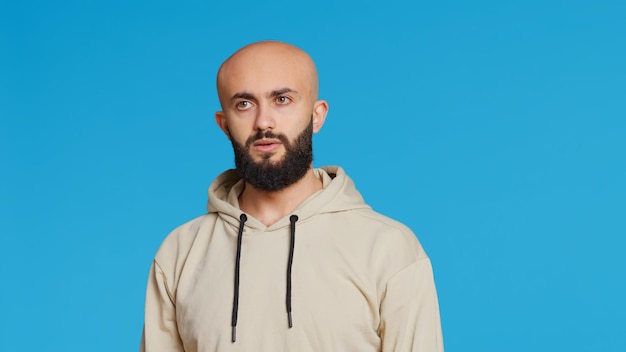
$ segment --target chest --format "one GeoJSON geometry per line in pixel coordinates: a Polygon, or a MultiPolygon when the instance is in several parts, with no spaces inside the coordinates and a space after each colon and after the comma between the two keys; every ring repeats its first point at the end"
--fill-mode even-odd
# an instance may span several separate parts
{"type": "MultiPolygon", "coordinates": [[[[309,350],[346,350],[347,345],[354,345],[355,339],[370,346],[375,346],[380,342],[376,332],[379,325],[377,288],[367,265],[365,255],[344,252],[343,248],[332,243],[310,242],[303,238],[295,246],[292,274],[292,292],[291,296],[293,328],[288,327],[286,302],[289,241],[288,236],[275,236],[267,238],[246,238],[241,249],[237,332],[239,348],[252,341],[256,344],[269,344],[268,350],[295,350],[294,346],[303,351],[309,350]]],[[[225,237],[219,246],[213,246],[197,253],[198,259],[191,258],[183,271],[176,298],[177,320],[181,337],[186,344],[202,345],[215,344],[212,348],[232,348],[231,337],[231,321],[233,310],[233,302],[236,244],[225,237]]]]}

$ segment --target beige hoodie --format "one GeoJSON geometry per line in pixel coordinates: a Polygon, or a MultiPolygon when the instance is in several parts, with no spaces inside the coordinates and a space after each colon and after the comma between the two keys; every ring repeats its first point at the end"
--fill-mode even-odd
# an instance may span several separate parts
{"type": "Polygon", "coordinates": [[[240,253],[238,305],[234,308],[234,287],[238,232],[241,224],[237,198],[244,185],[233,170],[225,172],[216,179],[209,189],[208,213],[177,228],[165,239],[157,253],[151,268],[147,287],[144,328],[140,350],[149,352],[182,351],[250,351],[341,352],[398,351],[441,352],[443,347],[437,298],[430,261],[414,235],[407,227],[375,212],[366,205],[351,180],[340,167],[328,167],[314,170],[322,180],[324,188],[310,197],[296,209],[295,235],[291,277],[291,298],[287,297],[288,267],[290,252],[291,224],[288,216],[268,227],[249,215],[244,225],[240,253]],[[291,300],[294,327],[289,328],[286,304],[291,300]],[[232,318],[235,309],[237,317],[236,341],[232,342],[232,318]]]}

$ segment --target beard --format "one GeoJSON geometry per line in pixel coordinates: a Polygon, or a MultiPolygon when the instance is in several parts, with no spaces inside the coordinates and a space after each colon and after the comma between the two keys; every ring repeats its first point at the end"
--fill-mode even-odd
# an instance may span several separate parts
{"type": "Polygon", "coordinates": [[[313,158],[312,145],[313,124],[311,119],[308,125],[291,143],[284,134],[275,134],[270,130],[264,131],[258,131],[245,142],[245,146],[240,144],[231,138],[231,142],[234,150],[236,168],[241,178],[255,188],[264,191],[279,191],[291,185],[300,180],[304,176],[311,166],[313,158]],[[255,162],[250,154],[250,146],[256,141],[263,138],[271,138],[280,140],[285,148],[285,154],[281,160],[274,162],[270,160],[273,154],[269,153],[263,154],[261,162],[255,162]]]}

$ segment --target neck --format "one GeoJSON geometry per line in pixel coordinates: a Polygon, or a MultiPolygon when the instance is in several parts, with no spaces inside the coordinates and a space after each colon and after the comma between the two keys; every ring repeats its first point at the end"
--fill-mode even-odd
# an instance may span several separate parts
{"type": "Polygon", "coordinates": [[[315,175],[311,167],[305,175],[297,182],[279,191],[265,191],[257,189],[246,182],[243,192],[239,195],[239,204],[241,210],[251,215],[262,222],[266,226],[270,226],[283,217],[291,213],[304,201],[310,196],[323,188],[322,182],[315,175]]]}

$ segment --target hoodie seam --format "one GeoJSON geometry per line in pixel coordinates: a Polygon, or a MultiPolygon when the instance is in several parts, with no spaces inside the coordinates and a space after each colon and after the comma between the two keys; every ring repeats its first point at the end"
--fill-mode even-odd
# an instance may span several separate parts
{"type": "Polygon", "coordinates": [[[164,271],[161,266],[157,261],[155,258],[154,262],[155,266],[158,270],[158,274],[163,278],[163,283],[165,287],[165,290],[171,303],[175,306],[175,300],[173,296],[173,294],[170,288],[168,283],[168,279],[164,271]]]}
{"type": "MultiPolygon", "coordinates": [[[[430,260],[427,256],[422,258],[418,258],[415,260],[406,265],[388,277],[385,281],[383,294],[381,296],[378,302],[379,310],[382,304],[382,302],[385,301],[389,287],[390,282],[392,281],[399,275],[410,267],[415,265],[419,263],[419,262],[426,261],[430,262],[430,260]]],[[[379,311],[379,315],[380,315],[380,311],[379,311]]]]}

